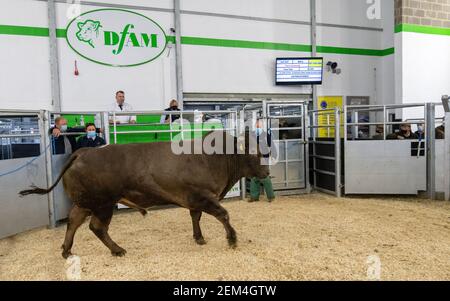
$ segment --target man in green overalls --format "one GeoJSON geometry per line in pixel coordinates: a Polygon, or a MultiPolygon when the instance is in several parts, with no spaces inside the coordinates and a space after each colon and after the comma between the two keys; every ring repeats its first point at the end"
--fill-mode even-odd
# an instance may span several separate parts
{"type": "MultiPolygon", "coordinates": [[[[270,176],[263,179],[259,179],[255,177],[252,178],[250,184],[250,193],[251,197],[249,202],[259,201],[260,191],[260,187],[262,183],[268,199],[268,202],[272,202],[275,198],[272,184],[270,176]]],[[[256,124],[256,129],[255,134],[258,140],[258,144],[262,143],[267,145],[269,149],[265,152],[263,152],[263,158],[269,159],[271,154],[269,150],[272,150],[271,146],[272,142],[270,131],[268,133],[263,130],[263,124],[262,120],[258,120],[256,124]],[[268,141],[265,144],[264,141],[268,141]]]]}

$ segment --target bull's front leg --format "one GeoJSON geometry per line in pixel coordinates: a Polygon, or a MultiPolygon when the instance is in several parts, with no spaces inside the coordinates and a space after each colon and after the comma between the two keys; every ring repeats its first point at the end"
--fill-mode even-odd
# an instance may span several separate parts
{"type": "Polygon", "coordinates": [[[202,245],[206,244],[206,241],[205,241],[201,231],[200,225],[199,223],[201,218],[202,212],[200,211],[194,210],[190,210],[190,214],[192,219],[193,229],[193,237],[197,244],[202,245]]]}
{"type": "Polygon", "coordinates": [[[228,243],[231,248],[236,248],[237,244],[237,237],[236,232],[232,226],[231,227],[229,215],[226,209],[220,205],[218,201],[212,201],[207,204],[207,205],[203,211],[214,216],[217,219],[223,224],[226,231],[228,243]]]}
{"type": "MultiPolygon", "coordinates": [[[[213,216],[220,221],[223,225],[226,231],[228,243],[230,247],[235,248],[237,245],[237,237],[236,232],[231,225],[228,213],[226,209],[220,205],[218,195],[211,191],[205,190],[194,193],[188,197],[188,207],[193,211],[202,211],[209,214],[213,216]]],[[[199,222],[201,214],[199,215],[195,215],[196,219],[193,216],[194,234],[194,239],[196,234],[200,234],[201,235],[196,237],[202,237],[200,230],[199,222]]]]}

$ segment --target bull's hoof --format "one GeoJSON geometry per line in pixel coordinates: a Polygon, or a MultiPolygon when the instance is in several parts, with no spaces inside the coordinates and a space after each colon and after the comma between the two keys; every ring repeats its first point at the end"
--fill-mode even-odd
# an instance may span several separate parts
{"type": "Polygon", "coordinates": [[[230,248],[235,249],[237,246],[237,239],[235,238],[231,239],[228,239],[228,244],[230,248]]]}
{"type": "Polygon", "coordinates": [[[62,257],[65,259],[69,258],[71,255],[72,257],[72,255],[71,251],[63,251],[62,253],[62,257]]]}
{"type": "Polygon", "coordinates": [[[126,250],[121,248],[116,249],[118,250],[111,251],[112,255],[117,257],[121,257],[125,256],[126,252],[126,250]]]}
{"type": "Polygon", "coordinates": [[[202,236],[201,238],[195,239],[195,242],[199,245],[205,245],[206,243],[206,242],[202,236]]]}

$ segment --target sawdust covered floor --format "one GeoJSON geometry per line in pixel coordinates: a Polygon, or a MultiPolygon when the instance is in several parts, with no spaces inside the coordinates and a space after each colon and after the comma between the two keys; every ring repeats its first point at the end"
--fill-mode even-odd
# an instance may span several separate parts
{"type": "MultiPolygon", "coordinates": [[[[198,246],[193,242],[190,216],[188,210],[180,208],[152,211],[145,219],[137,212],[116,213],[110,227],[110,235],[129,252],[122,258],[112,257],[109,251],[89,230],[87,222],[80,227],[75,238],[73,253],[81,257],[82,280],[307,280],[367,280],[368,256],[375,255],[381,259],[381,280],[450,280],[450,205],[444,202],[430,202],[425,200],[398,198],[338,199],[322,194],[282,197],[270,204],[266,202],[252,203],[233,201],[223,203],[230,214],[232,224],[238,232],[239,246],[234,250],[228,248],[222,225],[212,217],[204,214],[201,223],[207,246],[198,246]]],[[[0,280],[66,280],[65,260],[59,255],[66,227],[60,227],[52,230],[40,229],[0,240],[0,280]]]]}

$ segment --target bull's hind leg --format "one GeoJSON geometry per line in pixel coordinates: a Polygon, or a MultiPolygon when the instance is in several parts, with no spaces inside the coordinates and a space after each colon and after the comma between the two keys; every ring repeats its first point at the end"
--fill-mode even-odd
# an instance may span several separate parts
{"type": "Polygon", "coordinates": [[[190,210],[190,214],[192,219],[193,227],[193,237],[197,244],[202,245],[206,244],[201,231],[200,224],[199,224],[202,213],[202,211],[190,210]]]}
{"type": "Polygon", "coordinates": [[[73,239],[76,231],[86,218],[89,215],[90,211],[86,209],[81,208],[76,205],[74,205],[70,212],[67,227],[65,238],[62,248],[63,250],[62,255],[66,260],[71,254],[71,250],[73,243],[73,239]]]}
{"type": "Polygon", "coordinates": [[[229,215],[226,209],[221,206],[218,202],[214,201],[209,201],[211,202],[206,203],[204,208],[202,210],[207,213],[217,218],[224,226],[227,234],[227,238],[229,246],[233,248],[237,247],[237,239],[236,232],[231,225],[229,219],[229,215]]]}
{"type": "Polygon", "coordinates": [[[107,208],[102,208],[101,210],[97,210],[93,213],[89,227],[92,232],[110,249],[113,256],[125,256],[126,250],[117,245],[111,238],[108,233],[109,225],[111,221],[112,216],[114,207],[112,206],[107,208]]]}

